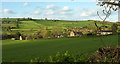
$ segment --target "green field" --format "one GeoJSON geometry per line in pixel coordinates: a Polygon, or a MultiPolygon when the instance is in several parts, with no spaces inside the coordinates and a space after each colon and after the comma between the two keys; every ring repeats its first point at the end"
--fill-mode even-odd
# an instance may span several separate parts
{"type": "MultiPolygon", "coordinates": [[[[11,29],[13,33],[14,32],[18,31],[21,32],[23,34],[30,34],[37,31],[42,29],[46,29],[47,28],[49,30],[53,30],[53,27],[59,27],[63,29],[64,31],[64,29],[73,28],[81,28],[86,27],[86,26],[90,28],[91,27],[95,27],[94,22],[95,21],[66,21],[60,20],[62,21],[58,21],[54,22],[56,21],[46,20],[40,20],[38,21],[20,21],[19,24],[19,28],[17,28],[11,29]],[[29,32],[32,30],[34,32],[29,32]]],[[[3,23],[2,26],[3,27],[16,27],[16,25],[14,21],[9,24],[7,23],[3,23]]],[[[102,26],[102,25],[99,21],[97,24],[98,26],[102,26]]],[[[6,31],[6,29],[3,29],[3,32],[7,32],[6,31]]],[[[106,25],[110,27],[112,25],[108,25],[106,22],[106,25]]],[[[8,33],[12,33],[10,32],[8,32],[7,30],[8,33]]]]}
{"type": "Polygon", "coordinates": [[[64,51],[69,51],[69,52],[74,54],[75,55],[86,54],[90,54],[95,52],[98,48],[108,46],[116,46],[118,43],[118,36],[116,35],[112,35],[108,36],[104,36],[103,35],[102,40],[101,42],[101,37],[91,36],[84,37],[78,38],[64,38],[52,39],[48,39],[32,40],[21,40],[23,41],[17,40],[3,40],[2,43],[2,47],[3,61],[10,62],[10,61],[17,62],[26,62],[30,61],[30,59],[38,58],[38,57],[42,59],[42,60],[48,58],[50,57],[48,56],[55,56],[55,55],[58,51],[62,53],[66,52],[64,51]]]}

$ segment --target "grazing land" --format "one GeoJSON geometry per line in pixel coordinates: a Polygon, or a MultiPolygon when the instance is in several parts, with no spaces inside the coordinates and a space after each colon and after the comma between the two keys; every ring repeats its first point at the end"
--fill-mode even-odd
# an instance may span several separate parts
{"type": "Polygon", "coordinates": [[[68,52],[75,54],[73,55],[87,54],[91,54],[95,52],[98,48],[108,46],[117,46],[118,42],[118,36],[116,35],[110,35],[108,36],[104,36],[100,37],[92,36],[72,38],[63,38],[47,39],[31,40],[3,40],[2,45],[3,52],[2,50],[3,56],[3,61],[9,62],[13,61],[14,62],[27,62],[31,60],[31,59],[38,58],[38,57],[42,59],[43,60],[49,58],[49,56],[54,56],[58,51],[62,53],[66,52],[64,51],[70,51],[68,52]]]}
{"type": "MultiPolygon", "coordinates": [[[[118,42],[118,36],[116,35],[120,28],[116,28],[118,24],[117,23],[109,22],[105,21],[103,27],[103,22],[94,20],[79,21],[57,20],[49,20],[24,18],[16,18],[18,19],[12,18],[3,18],[2,23],[2,40],[3,38],[2,45],[3,61],[8,62],[28,62],[32,59],[37,58],[39,57],[41,60],[48,59],[50,55],[51,56],[54,56],[57,52],[64,53],[65,51],[69,51],[71,53],[75,55],[89,55],[93,53],[101,47],[112,46],[117,46],[118,42]],[[100,30],[107,30],[105,31],[111,30],[115,31],[116,34],[107,35],[103,36],[104,35],[99,35],[97,36],[98,33],[97,28],[95,25],[96,22],[98,24],[96,25],[102,29],[100,30]]],[[[85,61],[85,60],[86,59],[82,60],[85,61]]],[[[84,59],[84,56],[83,57],[84,59]]]]}
{"type": "MultiPolygon", "coordinates": [[[[18,32],[18,31],[22,34],[31,34],[38,31],[39,30],[45,30],[50,31],[55,30],[54,27],[59,27],[64,31],[66,29],[71,29],[80,28],[78,29],[83,28],[87,28],[93,30],[95,29],[95,23],[94,25],[95,21],[94,20],[86,21],[88,20],[84,21],[75,21],[61,20],[57,21],[53,20],[34,20],[36,21],[32,20],[27,20],[29,19],[25,20],[20,19],[18,20],[14,18],[9,18],[11,19],[2,19],[3,22],[2,23],[3,32],[9,34],[11,34],[11,32],[18,32]]],[[[113,23],[111,22],[105,22],[105,25],[108,26],[109,29],[113,23]]],[[[97,24],[98,26],[102,26],[103,22],[98,21],[97,24]]]]}

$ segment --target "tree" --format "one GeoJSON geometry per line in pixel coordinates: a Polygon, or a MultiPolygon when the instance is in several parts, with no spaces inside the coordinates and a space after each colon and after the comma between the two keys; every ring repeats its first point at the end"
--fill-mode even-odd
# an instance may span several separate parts
{"type": "Polygon", "coordinates": [[[51,31],[47,31],[46,37],[51,37],[52,35],[51,31]]]}
{"type": "MultiPolygon", "coordinates": [[[[99,16],[98,11],[97,13],[99,17],[103,20],[103,23],[111,14],[111,10],[116,11],[119,9],[120,9],[120,1],[118,0],[114,0],[114,2],[111,2],[110,0],[107,2],[102,2],[104,1],[99,2],[99,5],[104,7],[106,9],[103,9],[103,13],[107,16],[103,19],[99,16]]],[[[116,23],[115,25],[114,23],[111,28],[112,28],[113,33],[116,33],[117,27],[116,23]]],[[[118,57],[116,58],[119,58],[119,53],[118,55],[117,53],[118,57]]],[[[118,35],[119,35],[119,34],[118,33],[118,35]]]]}
{"type": "Polygon", "coordinates": [[[16,37],[18,40],[21,35],[21,33],[20,32],[16,32],[16,37]]]}
{"type": "Polygon", "coordinates": [[[111,27],[111,28],[113,32],[113,34],[115,34],[117,30],[117,24],[114,23],[111,27]]]}
{"type": "MultiPolygon", "coordinates": [[[[97,14],[99,17],[103,22],[103,26],[105,27],[105,21],[111,14],[112,9],[113,11],[117,11],[119,9],[120,5],[120,1],[116,0],[113,1],[115,2],[108,1],[110,2],[99,1],[97,5],[103,6],[104,8],[102,11],[105,16],[105,18],[102,18],[97,10],[97,14]]],[[[98,31],[101,30],[99,26],[98,27],[96,22],[95,21],[95,25],[98,29],[98,31]]]]}
{"type": "MultiPolygon", "coordinates": [[[[120,8],[120,1],[116,0],[113,1],[115,2],[109,2],[111,1],[106,2],[102,2],[103,5],[108,4],[108,5],[112,5],[119,6],[120,8]]],[[[100,2],[99,1],[99,3],[100,3],[100,2]]]]}
{"type": "Polygon", "coordinates": [[[52,29],[52,34],[55,35],[61,35],[62,33],[62,27],[58,26],[54,26],[52,29]]]}
{"type": "MultiPolygon", "coordinates": [[[[8,38],[7,35],[7,33],[6,32],[2,32],[2,38],[3,40],[8,38]]],[[[1,35],[0,34],[0,36],[1,36],[1,35]]]]}
{"type": "Polygon", "coordinates": [[[31,27],[30,32],[33,32],[33,28],[32,29],[31,27]]]}
{"type": "Polygon", "coordinates": [[[41,30],[41,31],[40,35],[44,38],[45,38],[47,34],[47,30],[41,30]]]}
{"type": "Polygon", "coordinates": [[[17,19],[16,22],[16,27],[19,28],[19,19],[17,19]]]}

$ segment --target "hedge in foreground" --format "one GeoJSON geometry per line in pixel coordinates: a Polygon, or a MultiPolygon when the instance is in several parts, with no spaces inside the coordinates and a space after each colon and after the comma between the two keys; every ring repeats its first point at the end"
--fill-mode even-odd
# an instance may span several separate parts
{"type": "MultiPolygon", "coordinates": [[[[120,46],[118,47],[116,47],[112,48],[114,47],[109,47],[99,48],[96,52],[91,55],[85,55],[87,54],[80,55],[76,55],[70,54],[67,50],[66,52],[62,54],[60,52],[56,52],[58,53],[54,56],[50,56],[49,59],[41,60],[39,59],[41,58],[37,58],[30,60],[30,62],[28,63],[33,64],[39,64],[48,62],[51,63],[60,63],[58,62],[67,63],[82,62],[88,62],[86,63],[91,62],[89,63],[98,62],[108,62],[113,63],[120,62],[120,46]]],[[[11,64],[16,64],[14,62],[11,64]]]]}
{"type": "Polygon", "coordinates": [[[86,55],[76,55],[76,56],[72,54],[70,54],[67,50],[66,52],[62,54],[60,52],[56,52],[58,53],[54,56],[50,56],[48,60],[44,60],[42,61],[38,59],[40,58],[37,58],[30,60],[31,63],[34,62],[32,63],[37,62],[50,62],[54,63],[63,62],[68,62],[66,63],[71,62],[79,62],[88,61],[88,56],[86,55]]]}
{"type": "Polygon", "coordinates": [[[50,56],[48,60],[40,61],[36,58],[36,59],[31,60],[30,62],[54,62],[52,63],[61,62],[92,62],[90,63],[95,62],[120,62],[120,47],[113,47],[115,48],[111,47],[106,47],[102,48],[99,48],[96,52],[91,55],[75,55],[68,53],[68,52],[67,50],[64,54],[60,54],[59,52],[54,56],[50,56]]]}
{"type": "Polygon", "coordinates": [[[100,48],[92,55],[90,57],[89,61],[92,62],[120,62],[120,46],[118,47],[113,47],[115,48],[111,47],[108,47],[100,48]]]}

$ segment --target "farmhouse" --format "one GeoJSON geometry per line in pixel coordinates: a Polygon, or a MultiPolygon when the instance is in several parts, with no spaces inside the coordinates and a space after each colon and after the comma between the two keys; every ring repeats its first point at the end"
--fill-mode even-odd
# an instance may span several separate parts
{"type": "Polygon", "coordinates": [[[73,31],[69,33],[71,34],[69,35],[70,37],[75,36],[80,36],[84,34],[81,32],[77,32],[73,31]]]}
{"type": "Polygon", "coordinates": [[[15,40],[15,38],[11,38],[11,40],[15,40]]]}
{"type": "Polygon", "coordinates": [[[54,35],[55,38],[59,38],[64,36],[61,34],[59,35],[54,35]]]}
{"type": "Polygon", "coordinates": [[[25,36],[20,36],[20,38],[18,39],[23,40],[27,40],[27,37],[25,36]]]}
{"type": "Polygon", "coordinates": [[[99,31],[99,34],[102,35],[108,35],[112,34],[112,31],[99,31]]]}

